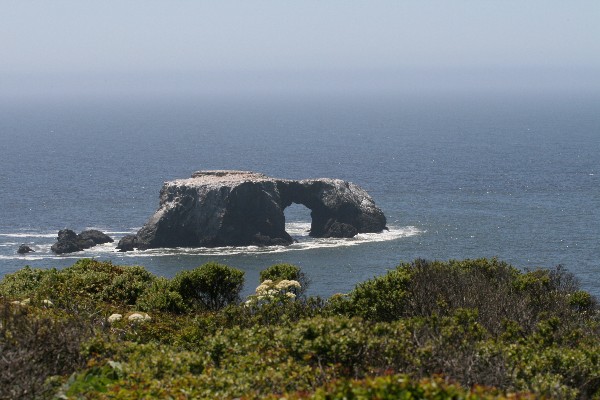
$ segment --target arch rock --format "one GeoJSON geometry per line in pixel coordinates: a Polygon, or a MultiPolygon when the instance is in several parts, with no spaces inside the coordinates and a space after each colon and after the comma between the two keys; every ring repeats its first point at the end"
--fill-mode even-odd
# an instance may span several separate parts
{"type": "Polygon", "coordinates": [[[302,204],[311,210],[311,226],[310,235],[316,237],[352,237],[359,233],[381,232],[386,226],[386,218],[365,190],[352,183],[337,179],[328,178],[300,180],[276,179],[257,173],[246,171],[217,170],[196,172],[189,178],[166,182],[161,190],[159,209],[135,235],[129,235],[122,239],[117,246],[121,251],[167,247],[197,247],[290,245],[294,240],[285,230],[285,220],[284,209],[293,203],[302,204]]]}

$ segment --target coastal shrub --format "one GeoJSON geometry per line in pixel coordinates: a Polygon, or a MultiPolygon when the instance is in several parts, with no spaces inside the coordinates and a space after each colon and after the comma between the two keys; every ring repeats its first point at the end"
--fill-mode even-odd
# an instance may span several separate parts
{"type": "Polygon", "coordinates": [[[293,301],[286,297],[279,297],[271,301],[259,302],[246,302],[241,305],[231,305],[222,309],[218,316],[220,317],[219,324],[225,328],[239,327],[248,328],[255,326],[285,326],[306,318],[314,317],[322,314],[326,303],[323,299],[316,297],[299,298],[293,301]]]}
{"type": "MultiPolygon", "coordinates": [[[[382,346],[382,351],[391,359],[401,366],[404,361],[396,357],[408,357],[409,363],[399,371],[409,372],[417,376],[430,376],[437,373],[441,373],[451,379],[468,387],[477,384],[489,386],[498,386],[508,390],[509,374],[503,355],[496,349],[487,347],[488,340],[492,340],[492,335],[478,321],[478,314],[477,310],[460,309],[448,316],[413,317],[405,323],[397,322],[402,329],[408,330],[410,339],[409,346],[410,350],[398,348],[398,344],[392,345],[392,351],[382,346]],[[410,355],[406,355],[407,350],[410,355]]],[[[384,336],[378,335],[381,340],[387,340],[384,336]]]]}
{"type": "Polygon", "coordinates": [[[507,367],[513,372],[510,384],[519,390],[530,391],[548,398],[597,398],[600,393],[600,361],[598,355],[600,351],[600,347],[597,343],[593,345],[579,345],[573,348],[540,342],[538,337],[532,336],[527,339],[525,343],[515,346],[503,346],[501,350],[505,356],[507,367]]]}
{"type": "Polygon", "coordinates": [[[300,295],[305,292],[310,282],[307,276],[301,271],[300,267],[291,264],[280,263],[271,266],[260,272],[260,283],[269,280],[276,282],[283,280],[291,280],[299,282],[300,286],[294,293],[300,295]]]}
{"type": "MultiPolygon", "coordinates": [[[[350,378],[361,379],[370,376],[404,373],[419,379],[441,374],[446,381],[456,382],[465,387],[480,385],[495,386],[496,393],[531,391],[549,398],[592,398],[598,391],[599,352],[598,344],[592,346],[582,345],[572,349],[533,335],[517,343],[507,343],[496,339],[477,322],[477,312],[472,310],[459,310],[451,316],[412,317],[390,322],[371,322],[358,318],[336,317],[314,317],[279,325],[224,328],[208,331],[195,339],[195,347],[183,349],[180,343],[146,341],[129,344],[94,346],[96,354],[105,354],[105,361],[99,360],[100,366],[108,360],[118,363],[123,373],[104,387],[106,395],[95,394],[93,398],[127,398],[133,394],[166,398],[184,392],[193,398],[263,398],[268,395],[302,391],[308,396],[324,384],[350,378]]],[[[552,323],[539,330],[549,337],[556,334],[552,323]]],[[[97,373],[81,373],[81,380],[97,373]]],[[[135,329],[150,329],[151,323],[135,329]]]]}
{"type": "Polygon", "coordinates": [[[358,284],[348,297],[338,296],[329,304],[333,313],[340,313],[352,316],[359,316],[369,320],[382,321],[392,321],[406,315],[406,306],[409,294],[408,288],[411,278],[410,272],[405,269],[400,268],[390,271],[386,274],[358,284]]]}
{"type": "MultiPolygon", "coordinates": [[[[348,295],[335,295],[325,302],[319,298],[287,296],[292,279],[279,278],[262,280],[265,298],[247,304],[238,302],[244,273],[213,262],[179,274],[172,280],[155,277],[139,267],[124,267],[86,259],[64,270],[21,270],[0,281],[1,302],[30,298],[29,302],[0,306],[0,398],[205,398],[394,398],[402,396],[484,398],[492,393],[500,398],[511,393],[529,392],[538,397],[575,399],[600,398],[600,324],[595,297],[580,289],[576,279],[561,266],[548,270],[520,271],[495,259],[435,261],[418,260],[403,264],[381,276],[359,284],[348,295]],[[128,322],[127,315],[137,311],[147,311],[153,319],[142,323],[128,322]],[[109,325],[106,318],[115,312],[126,317],[109,325]],[[89,304],[85,313],[67,304],[89,304]],[[112,288],[117,293],[108,297],[107,288],[112,288]]],[[[528,398],[529,394],[517,394],[512,398],[528,398]]]]}
{"type": "Polygon", "coordinates": [[[478,322],[494,333],[500,333],[504,330],[508,321],[513,321],[526,332],[534,332],[539,321],[550,316],[557,316],[567,324],[581,326],[596,315],[597,305],[595,299],[579,289],[576,279],[561,266],[551,270],[538,270],[521,272],[508,264],[493,259],[451,260],[447,262],[419,260],[403,264],[383,275],[359,284],[346,296],[333,296],[328,304],[333,313],[358,316],[375,321],[390,321],[413,316],[450,315],[460,309],[473,309],[478,311],[478,322]]]}
{"type": "Polygon", "coordinates": [[[140,310],[149,312],[154,311],[160,311],[178,313],[182,313],[188,310],[180,293],[173,289],[172,283],[166,278],[160,277],[152,282],[149,288],[143,292],[141,296],[137,298],[136,304],[140,310]]]}
{"type": "Polygon", "coordinates": [[[315,366],[329,366],[340,370],[340,374],[347,376],[361,376],[364,372],[364,365],[365,356],[368,351],[368,343],[369,331],[364,328],[363,320],[357,318],[351,319],[340,317],[332,317],[328,318],[317,317],[307,320],[303,320],[291,327],[290,331],[284,338],[284,346],[289,349],[290,354],[297,359],[315,366]]]}
{"type": "Polygon", "coordinates": [[[58,307],[65,309],[84,308],[92,309],[106,305],[132,305],[136,303],[138,297],[151,286],[156,277],[144,268],[139,266],[128,267],[114,265],[110,262],[103,262],[91,259],[82,259],[69,267],[59,270],[53,268],[48,270],[25,268],[13,274],[6,275],[0,282],[0,295],[10,299],[21,300],[26,297],[39,300],[48,299],[58,307]]]}
{"type": "Polygon", "coordinates": [[[576,290],[568,294],[567,299],[568,304],[573,307],[575,311],[580,312],[593,312],[597,306],[597,302],[595,298],[588,293],[582,290],[576,290]]]}
{"type": "Polygon", "coordinates": [[[262,282],[256,289],[254,294],[249,296],[245,303],[246,306],[251,306],[260,307],[266,304],[270,304],[274,303],[283,305],[290,301],[295,301],[297,296],[296,294],[301,288],[299,282],[292,280],[287,280],[285,279],[275,282],[269,279],[262,282]]]}
{"type": "Polygon", "coordinates": [[[181,296],[186,303],[191,306],[199,306],[208,310],[218,310],[229,304],[239,302],[240,299],[239,294],[243,286],[244,280],[244,272],[240,270],[224,265],[212,262],[210,262],[194,269],[177,273],[172,282],[174,288],[181,296]]]}
{"type": "Polygon", "coordinates": [[[334,317],[317,317],[300,321],[289,328],[289,333],[284,336],[284,346],[298,362],[305,362],[317,369],[328,368],[327,375],[335,377],[350,377],[359,378],[375,373],[408,373],[414,376],[424,377],[442,373],[449,378],[468,386],[477,383],[488,385],[506,385],[508,373],[501,354],[493,349],[487,349],[484,345],[489,337],[488,332],[476,323],[476,312],[462,309],[453,316],[445,317],[412,318],[391,322],[371,323],[360,318],[334,317]]]}
{"type": "MultiPolygon", "coordinates": [[[[164,376],[161,381],[148,379],[139,384],[134,377],[126,378],[114,378],[120,374],[118,363],[89,371],[84,377],[77,377],[64,392],[66,396],[76,397],[85,394],[87,398],[99,399],[104,398],[192,398],[203,399],[226,398],[263,399],[278,400],[282,398],[292,400],[308,399],[319,400],[374,399],[388,400],[405,399],[459,399],[474,400],[533,399],[538,397],[528,393],[506,394],[495,388],[480,386],[474,386],[468,389],[456,383],[451,383],[439,376],[421,379],[415,379],[405,375],[388,375],[365,378],[360,380],[344,378],[331,380],[311,391],[304,390],[280,392],[285,386],[276,387],[281,383],[281,372],[274,370],[255,386],[248,385],[249,377],[224,385],[208,385],[217,377],[208,377],[204,379],[200,376],[184,370],[179,377],[164,376]]],[[[303,377],[296,371],[285,371],[291,373],[293,377],[303,377]]],[[[176,361],[184,357],[176,357],[176,361]]]]}
{"type": "Polygon", "coordinates": [[[103,289],[101,294],[102,300],[111,303],[132,305],[136,303],[138,298],[149,288],[156,279],[154,275],[141,266],[133,266],[129,267],[123,267],[122,272],[112,278],[111,282],[103,289]]]}
{"type": "Polygon", "coordinates": [[[15,272],[4,275],[0,282],[0,296],[13,300],[28,298],[33,297],[39,290],[48,275],[57,273],[56,269],[45,269],[31,268],[29,265],[15,272]]]}
{"type": "Polygon", "coordinates": [[[85,365],[85,360],[80,351],[81,344],[93,335],[95,323],[75,315],[57,313],[48,308],[38,309],[33,306],[17,306],[1,302],[0,307],[0,399],[37,399],[51,397],[53,386],[46,380],[55,375],[69,374],[85,365]]]}
{"type": "Polygon", "coordinates": [[[110,360],[95,360],[94,366],[80,372],[62,390],[68,398],[77,398],[83,395],[87,398],[101,399],[116,398],[183,398],[206,399],[237,398],[260,399],[267,394],[310,389],[315,374],[309,366],[293,362],[280,346],[280,341],[271,329],[258,327],[245,330],[237,328],[216,332],[202,340],[202,347],[194,351],[182,350],[172,346],[166,346],[153,343],[132,345],[125,343],[117,347],[111,344],[95,344],[96,354],[110,353],[110,360]],[[100,386],[97,390],[86,385],[91,374],[102,378],[92,380],[100,386]],[[117,374],[111,374],[106,365],[118,369],[117,374]],[[104,372],[96,373],[94,367],[100,367],[104,372]],[[273,337],[272,342],[267,339],[273,337]]]}
{"type": "Polygon", "coordinates": [[[112,284],[113,279],[123,272],[124,267],[114,265],[110,262],[102,262],[92,259],[81,259],[71,266],[64,269],[59,272],[61,280],[54,285],[62,285],[61,290],[71,297],[77,297],[90,298],[95,300],[99,300],[103,299],[103,291],[112,284]]]}
{"type": "Polygon", "coordinates": [[[136,303],[137,299],[150,285],[157,278],[144,268],[140,266],[120,266],[114,265],[110,262],[103,262],[91,259],[84,259],[79,261],[72,266],[64,269],[60,272],[65,275],[67,289],[78,295],[86,297],[90,296],[95,299],[115,304],[121,304],[132,305],[136,303]]]}
{"type": "Polygon", "coordinates": [[[517,295],[521,300],[520,308],[514,310],[512,319],[516,321],[529,332],[535,331],[541,321],[554,317],[561,321],[561,329],[566,331],[575,329],[588,328],[589,322],[598,318],[598,307],[597,300],[586,292],[580,290],[579,283],[575,276],[560,265],[552,269],[538,269],[525,271],[518,276],[514,284],[517,291],[517,295]]]}
{"type": "Polygon", "coordinates": [[[477,309],[480,320],[501,320],[497,314],[497,309],[504,310],[511,301],[516,299],[513,295],[512,282],[518,274],[517,270],[509,265],[493,259],[478,259],[476,260],[451,260],[446,262],[418,260],[410,264],[405,264],[399,267],[411,271],[410,295],[407,310],[409,315],[422,316],[437,314],[442,315],[447,315],[457,309],[466,308],[477,309]]]}
{"type": "Polygon", "coordinates": [[[283,396],[270,396],[266,399],[274,399],[284,398],[290,400],[299,400],[303,399],[320,400],[374,399],[383,400],[412,399],[454,399],[477,400],[534,399],[534,394],[522,393],[506,395],[496,388],[480,386],[474,386],[468,389],[455,383],[451,383],[439,376],[421,379],[414,379],[407,375],[396,374],[367,378],[358,380],[340,379],[330,382],[320,387],[313,393],[287,393],[283,396]]]}

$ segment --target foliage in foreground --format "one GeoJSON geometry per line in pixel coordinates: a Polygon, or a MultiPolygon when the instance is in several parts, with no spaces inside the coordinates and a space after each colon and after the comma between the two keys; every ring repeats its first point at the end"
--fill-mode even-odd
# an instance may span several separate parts
{"type": "Polygon", "coordinates": [[[10,349],[16,356],[0,357],[0,398],[38,398],[49,397],[103,399],[112,398],[287,398],[291,399],[444,398],[591,398],[600,396],[600,333],[596,300],[579,288],[575,278],[561,267],[522,272],[497,260],[483,259],[441,262],[420,260],[402,264],[388,273],[357,285],[352,292],[325,300],[300,295],[308,283],[299,268],[284,263],[262,271],[256,292],[243,302],[239,297],[244,272],[213,262],[179,274],[173,279],[157,278],[141,267],[126,267],[85,259],[64,270],[40,270],[25,268],[0,280],[1,307],[0,348],[3,354],[10,349]],[[148,322],[128,318],[139,310],[152,315],[148,322]],[[120,317],[106,321],[115,312],[120,317]]]}

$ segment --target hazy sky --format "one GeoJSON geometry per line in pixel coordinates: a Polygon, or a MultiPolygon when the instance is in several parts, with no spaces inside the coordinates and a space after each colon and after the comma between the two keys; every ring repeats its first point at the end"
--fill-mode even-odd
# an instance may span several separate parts
{"type": "Polygon", "coordinates": [[[123,90],[144,91],[152,87],[158,91],[232,90],[237,86],[248,90],[314,87],[421,87],[443,83],[449,76],[456,85],[481,84],[501,86],[508,82],[526,85],[600,87],[600,1],[509,0],[395,1],[306,0],[296,1],[275,0],[213,1],[54,0],[50,1],[0,0],[0,89],[5,93],[123,90]]]}

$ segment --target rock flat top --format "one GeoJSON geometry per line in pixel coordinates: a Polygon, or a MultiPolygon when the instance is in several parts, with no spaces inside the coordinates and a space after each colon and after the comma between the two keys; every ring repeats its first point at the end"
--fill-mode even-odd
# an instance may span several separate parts
{"type": "Polygon", "coordinates": [[[193,173],[191,178],[177,179],[169,182],[165,182],[166,185],[205,186],[220,186],[229,185],[246,182],[261,182],[274,180],[275,179],[265,175],[250,171],[220,170],[212,170],[208,171],[197,171],[193,173]]]}

